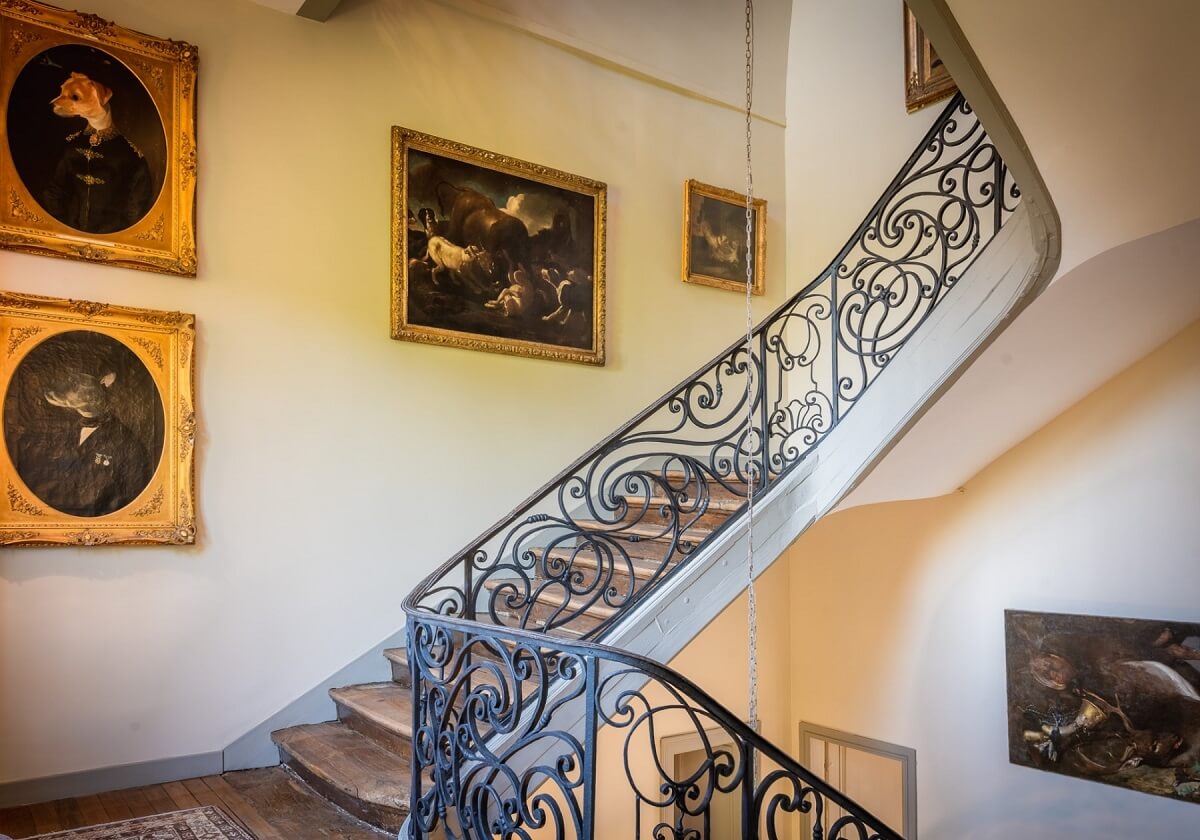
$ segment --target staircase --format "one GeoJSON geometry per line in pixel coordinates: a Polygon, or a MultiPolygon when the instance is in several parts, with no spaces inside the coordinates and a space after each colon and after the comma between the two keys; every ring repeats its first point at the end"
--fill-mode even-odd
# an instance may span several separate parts
{"type": "Polygon", "coordinates": [[[378,827],[416,838],[590,838],[611,836],[708,840],[711,805],[718,794],[736,797],[743,839],[789,835],[804,815],[814,840],[899,840],[897,833],[808,770],[683,676],[662,665],[745,587],[748,488],[756,487],[756,569],[769,563],[816,518],[830,510],[965,364],[1031,296],[1049,262],[1042,209],[1025,210],[1020,188],[962,95],[950,103],[830,266],[756,328],[591,450],[429,576],[405,601],[407,649],[388,651],[394,681],[334,689],[339,720],[274,732],[284,764],[345,810],[378,827]],[[705,759],[684,778],[660,755],[661,735],[694,736],[705,759]]]}
{"type": "MultiPolygon", "coordinates": [[[[329,695],[336,705],[338,720],[285,728],[272,734],[283,764],[324,797],[363,822],[394,834],[402,827],[410,811],[413,712],[412,701],[412,678],[406,648],[384,650],[392,672],[391,682],[361,684],[332,689],[329,695]]],[[[636,504],[644,500],[630,497],[629,528],[643,538],[630,553],[628,566],[612,570],[617,584],[632,589],[652,578],[671,549],[671,537],[639,521],[636,504]]],[[[544,591],[528,611],[531,627],[543,630],[548,620],[551,626],[547,634],[572,639],[614,617],[616,609],[601,605],[572,604],[568,609],[580,617],[569,626],[554,627],[554,615],[562,602],[544,591]]],[[[699,545],[744,504],[744,497],[730,490],[717,494],[707,511],[686,532],[684,541],[699,545]]],[[[571,564],[571,548],[554,549],[545,555],[546,568],[571,564]]],[[[597,573],[600,563],[579,553],[574,559],[574,568],[597,573]]],[[[666,496],[650,497],[650,505],[667,505],[666,496]]],[[[489,581],[488,592],[497,592],[503,585],[498,581],[489,581]]]]}

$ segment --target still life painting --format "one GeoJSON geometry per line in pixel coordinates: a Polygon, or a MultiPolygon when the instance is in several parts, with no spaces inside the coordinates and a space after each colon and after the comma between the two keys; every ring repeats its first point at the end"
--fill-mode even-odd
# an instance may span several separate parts
{"type": "Polygon", "coordinates": [[[402,128],[393,128],[393,273],[392,330],[393,338],[473,349],[600,365],[604,363],[604,300],[606,185],[597,181],[402,128]]]}
{"type": "Polygon", "coordinates": [[[144,35],[90,14],[78,13],[27,0],[0,0],[0,184],[0,246],[23,251],[188,276],[197,271],[195,232],[196,133],[194,125],[197,49],[186,43],[144,35]]]}
{"type": "Polygon", "coordinates": [[[1008,686],[1009,749],[1012,763],[1200,804],[1200,623],[1161,621],[1010,611],[1005,614],[1008,686]]]}
{"type": "MultiPolygon", "coordinates": [[[[689,179],[684,186],[683,276],[685,282],[745,293],[747,282],[747,204],[745,195],[689,179]]],[[[753,280],[751,292],[757,296],[765,293],[766,212],[767,201],[755,198],[752,203],[750,241],[753,245],[753,280]]]]}
{"type": "Polygon", "coordinates": [[[188,544],[195,541],[193,467],[196,424],[192,380],[195,329],[192,315],[6,292],[0,292],[0,472],[4,477],[4,497],[0,501],[0,545],[146,543],[188,544]]]}

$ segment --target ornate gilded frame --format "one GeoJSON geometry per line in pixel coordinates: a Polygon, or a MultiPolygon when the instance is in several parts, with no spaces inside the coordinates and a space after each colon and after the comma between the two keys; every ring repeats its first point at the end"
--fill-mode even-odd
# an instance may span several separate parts
{"type": "Polygon", "coordinates": [[[394,339],[561,361],[567,361],[602,366],[605,362],[605,294],[607,186],[602,182],[394,125],[392,131],[392,281],[391,330],[394,339]],[[592,350],[583,350],[561,345],[495,337],[410,323],[408,318],[409,246],[407,233],[408,181],[408,154],[410,149],[417,149],[484,168],[527,179],[590,197],[594,205],[592,350]]]}
{"type": "Polygon", "coordinates": [[[0,473],[4,478],[4,495],[0,500],[0,545],[194,544],[196,532],[194,453],[197,428],[194,395],[195,320],[193,315],[7,292],[0,292],[0,398],[9,399],[10,383],[23,358],[41,342],[57,334],[77,330],[93,331],[112,337],[133,352],[149,372],[159,390],[165,415],[163,453],[148,484],[132,502],[114,513],[95,517],[72,516],[47,506],[23,483],[12,462],[0,404],[0,473]]]}
{"type": "Polygon", "coordinates": [[[0,199],[0,247],[53,256],[185,276],[197,275],[195,204],[197,172],[196,115],[197,48],[187,43],[150,36],[119,26],[95,15],[63,10],[34,0],[0,0],[0,182],[5,186],[0,199]],[[128,229],[108,234],[90,234],[68,227],[43,210],[20,179],[9,148],[7,118],[9,96],[17,76],[28,61],[46,49],[63,44],[81,44],[99,47],[124,63],[144,85],[158,109],[166,137],[167,165],[163,189],[144,217],[128,229]]]}
{"type": "Polygon", "coordinates": [[[951,96],[957,91],[957,86],[943,63],[937,59],[936,51],[920,26],[914,14],[906,3],[903,8],[905,41],[905,99],[906,109],[910,113],[951,96]]]}
{"type": "MultiPolygon", "coordinates": [[[[744,293],[746,286],[745,282],[734,281],[697,272],[692,270],[691,229],[694,196],[701,196],[745,208],[747,195],[735,191],[714,186],[691,179],[684,183],[682,238],[682,278],[684,282],[744,293]]],[[[753,201],[754,215],[754,283],[751,294],[762,296],[765,292],[767,200],[756,197],[753,201]]]]}

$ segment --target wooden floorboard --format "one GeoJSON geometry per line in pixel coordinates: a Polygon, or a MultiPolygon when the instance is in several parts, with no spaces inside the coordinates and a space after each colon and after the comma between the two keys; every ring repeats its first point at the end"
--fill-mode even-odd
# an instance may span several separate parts
{"type": "Polygon", "coordinates": [[[19,840],[46,833],[90,826],[207,805],[219,807],[261,840],[378,840],[392,835],[374,830],[340,811],[282,768],[275,767],[129,789],[0,810],[0,833],[19,840]]]}

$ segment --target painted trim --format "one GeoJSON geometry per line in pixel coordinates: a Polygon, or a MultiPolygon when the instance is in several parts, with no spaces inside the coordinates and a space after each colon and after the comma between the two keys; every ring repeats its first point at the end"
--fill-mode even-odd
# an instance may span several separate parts
{"type": "Polygon", "coordinates": [[[92,794],[217,774],[222,773],[222,753],[209,752],[76,772],[0,784],[0,809],[92,794]]]}
{"type": "MultiPolygon", "coordinates": [[[[477,0],[432,0],[442,5],[525,33],[541,41],[564,50],[593,63],[622,74],[665,89],[680,95],[739,113],[744,113],[745,103],[731,101],[712,89],[698,86],[684,79],[671,75],[585,40],[502,11],[477,0]]],[[[781,114],[752,111],[753,116],[758,120],[783,128],[787,127],[785,119],[781,114]]]]}
{"type": "MultiPolygon", "coordinates": [[[[904,828],[902,833],[907,840],[916,840],[918,827],[917,812],[917,758],[915,749],[802,721],[799,725],[799,753],[801,763],[811,769],[812,761],[809,738],[815,738],[841,746],[845,746],[876,755],[895,759],[901,762],[904,798],[904,828]]],[[[810,822],[806,819],[806,830],[810,831],[810,822]]]]}
{"type": "Polygon", "coordinates": [[[222,752],[222,765],[218,773],[280,764],[278,750],[271,738],[271,732],[292,726],[334,720],[336,716],[336,707],[329,694],[329,689],[351,685],[375,682],[385,682],[391,680],[391,663],[383,655],[384,649],[405,646],[405,634],[402,628],[364,653],[234,740],[222,752]]]}

